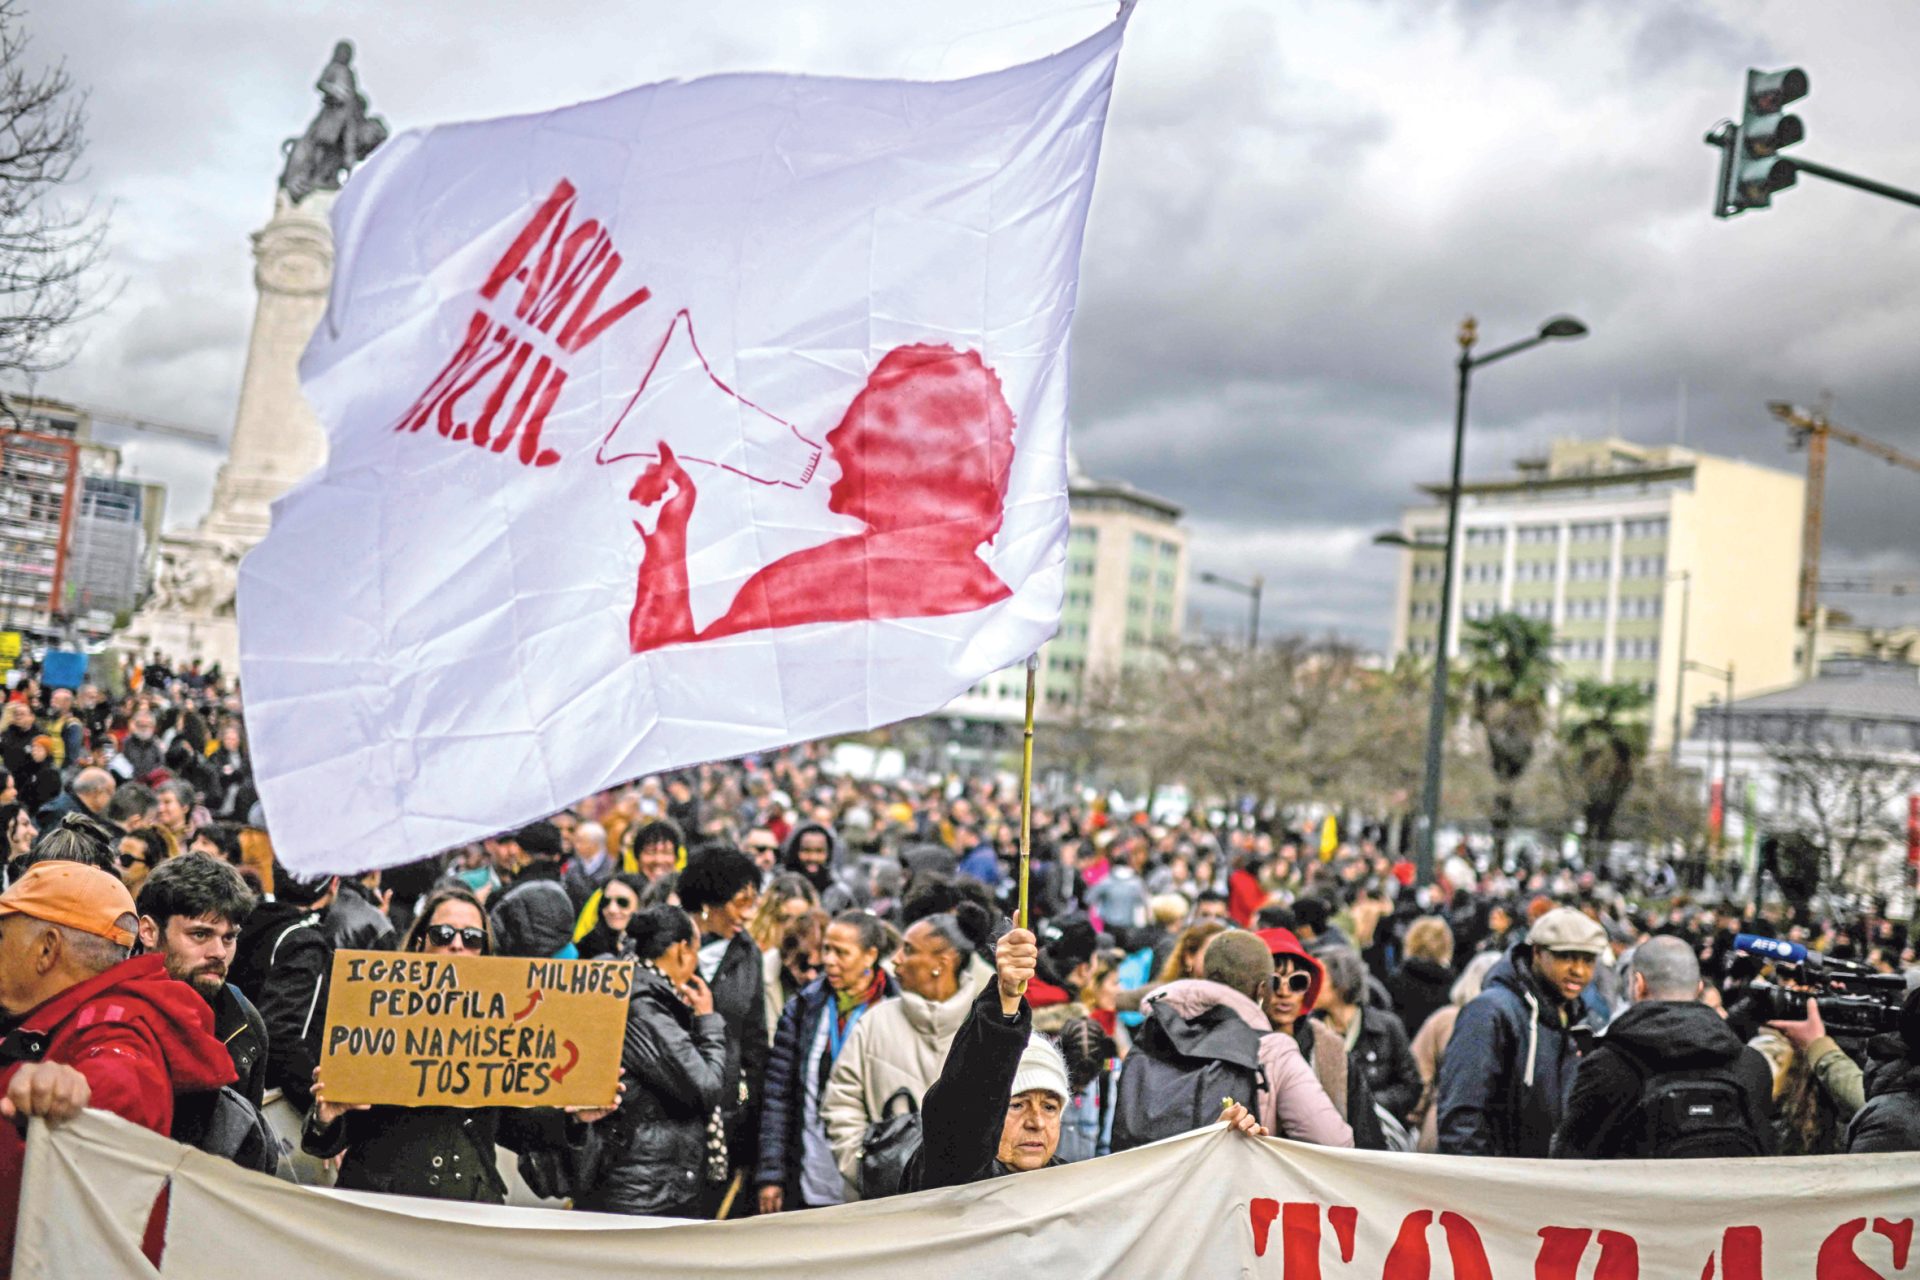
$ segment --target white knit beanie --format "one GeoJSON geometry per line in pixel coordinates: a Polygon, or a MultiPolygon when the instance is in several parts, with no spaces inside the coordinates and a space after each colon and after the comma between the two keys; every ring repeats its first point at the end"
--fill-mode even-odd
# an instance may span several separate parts
{"type": "Polygon", "coordinates": [[[1071,1101],[1067,1071],[1063,1057],[1057,1048],[1043,1036],[1036,1034],[1030,1036],[1019,1062],[1010,1093],[1010,1097],[1017,1097],[1026,1091],[1040,1089],[1052,1092],[1059,1096],[1063,1104],[1071,1101]]]}

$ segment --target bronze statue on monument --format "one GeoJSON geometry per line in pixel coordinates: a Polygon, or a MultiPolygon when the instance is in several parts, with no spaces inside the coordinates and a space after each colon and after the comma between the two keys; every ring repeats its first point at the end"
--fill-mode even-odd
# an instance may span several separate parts
{"type": "Polygon", "coordinates": [[[360,92],[351,63],[354,49],[350,41],[337,42],[332,58],[315,85],[323,100],[319,111],[302,136],[283,143],[287,159],[278,183],[295,205],[315,190],[339,190],[346,174],[390,136],[385,120],[368,113],[366,96],[360,92]]]}

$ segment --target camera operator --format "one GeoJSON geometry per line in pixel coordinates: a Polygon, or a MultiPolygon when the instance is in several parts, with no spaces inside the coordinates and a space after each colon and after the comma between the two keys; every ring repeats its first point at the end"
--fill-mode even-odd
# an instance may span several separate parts
{"type": "Polygon", "coordinates": [[[1869,1066],[1866,1072],[1866,1101],[1849,1123],[1845,1145],[1848,1154],[1920,1151],[1920,990],[1910,991],[1900,1008],[1897,1035],[1875,1037],[1869,1044],[1869,1066]]]}
{"type": "Polygon", "coordinates": [[[1794,1021],[1774,1020],[1765,1024],[1783,1034],[1806,1064],[1817,1085],[1834,1107],[1839,1122],[1844,1125],[1861,1109],[1865,1100],[1864,1072],[1827,1031],[1815,1000],[1806,1000],[1806,1018],[1794,1021]]]}

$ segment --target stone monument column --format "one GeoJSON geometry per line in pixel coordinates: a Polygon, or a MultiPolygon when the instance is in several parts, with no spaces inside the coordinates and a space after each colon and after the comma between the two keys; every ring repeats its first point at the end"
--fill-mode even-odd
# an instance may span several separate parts
{"type": "Polygon", "coordinates": [[[257,302],[229,454],[218,475],[209,511],[196,530],[170,532],[161,538],[153,593],[122,635],[124,644],[142,654],[157,650],[181,664],[196,658],[232,673],[238,665],[238,637],[235,601],[238,561],[268,533],[271,502],[325,460],[326,439],[299,386],[298,360],[325,310],[334,258],[328,215],[345,175],[388,136],[385,122],[369,114],[351,65],[352,46],[340,41],[316,85],[323,106],[302,136],[288,140],[271,220],[252,236],[257,302]]]}
{"type": "Polygon", "coordinates": [[[256,544],[268,531],[270,503],[325,460],[325,435],[299,388],[297,362],[325,310],[333,257],[328,214],[336,193],[318,189],[295,204],[279,189],[272,220],[252,237],[258,298],[228,458],[218,474],[210,509],[200,531],[214,537],[256,544]]]}

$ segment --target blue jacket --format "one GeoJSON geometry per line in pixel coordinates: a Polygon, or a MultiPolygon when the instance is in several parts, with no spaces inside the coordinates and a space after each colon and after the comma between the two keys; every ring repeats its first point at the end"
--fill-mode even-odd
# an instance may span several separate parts
{"type": "MultiPolygon", "coordinates": [[[[762,1101],[760,1142],[754,1185],[782,1187],[789,1208],[797,1207],[802,1153],[801,1127],[805,1112],[803,1071],[808,1052],[833,993],[824,976],[805,985],[783,1008],[767,1063],[762,1101]]],[[[890,976],[885,979],[881,1000],[894,996],[898,989],[890,976]]]]}
{"type": "Polygon", "coordinates": [[[1461,1010],[1441,1062],[1435,1089],[1439,1151],[1448,1154],[1545,1158],[1571,1091],[1582,1048],[1573,1033],[1575,1027],[1598,1028],[1584,999],[1567,1007],[1539,990],[1532,976],[1532,948],[1521,942],[1489,971],[1482,993],[1461,1010]]]}

